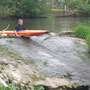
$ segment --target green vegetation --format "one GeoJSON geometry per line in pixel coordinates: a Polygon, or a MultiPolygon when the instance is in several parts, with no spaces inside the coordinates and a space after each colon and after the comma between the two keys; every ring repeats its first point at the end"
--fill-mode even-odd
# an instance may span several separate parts
{"type": "Polygon", "coordinates": [[[13,43],[15,41],[11,39],[12,40],[7,40],[8,42],[13,43]]]}
{"type": "MultiPolygon", "coordinates": [[[[20,90],[20,88],[19,87],[12,84],[9,84],[7,88],[3,87],[5,86],[0,85],[0,90],[20,90]]],[[[25,89],[24,88],[24,90],[25,90],[25,89]]]]}
{"type": "Polygon", "coordinates": [[[83,25],[79,25],[74,28],[76,37],[77,37],[85,39],[87,44],[89,48],[89,52],[90,50],[90,27],[83,25]]]}
{"type": "MultiPolygon", "coordinates": [[[[21,17],[19,18],[28,17],[41,17],[50,15],[52,14],[49,14],[52,8],[53,10],[54,8],[54,6],[58,6],[59,8],[63,9],[64,5],[66,5],[69,11],[69,7],[70,8],[73,10],[77,10],[82,13],[90,15],[90,0],[59,0],[61,1],[55,0],[50,1],[52,0],[0,0],[1,4],[0,2],[0,17],[4,18],[15,17],[21,17]],[[59,4],[63,3],[62,6],[59,4]]],[[[61,9],[60,11],[62,11],[61,9]]]]}
{"type": "Polygon", "coordinates": [[[1,4],[0,2],[0,17],[6,18],[11,17],[38,17],[42,15],[44,15],[50,11],[51,7],[51,6],[46,4],[47,2],[47,0],[44,1],[40,0],[2,0],[4,1],[0,0],[1,4]]]}
{"type": "Polygon", "coordinates": [[[87,26],[83,25],[80,25],[76,26],[74,30],[75,30],[75,35],[80,38],[86,39],[86,38],[88,34],[89,32],[90,34],[90,28],[87,26]]]}
{"type": "Polygon", "coordinates": [[[72,11],[73,9],[75,11],[76,10],[82,14],[80,15],[85,14],[83,15],[88,15],[89,17],[90,13],[90,0],[63,0],[57,1],[59,0],[54,0],[55,4],[59,6],[59,8],[63,9],[64,5],[68,6],[67,7],[67,9],[68,11],[70,7],[72,11]],[[59,4],[63,3],[63,5],[62,6],[59,4]]]}
{"type": "MultiPolygon", "coordinates": [[[[18,86],[13,84],[9,84],[7,88],[3,87],[5,86],[0,85],[0,90],[26,90],[28,88],[23,87],[25,88],[22,88],[18,86]]],[[[39,87],[32,88],[29,90],[44,90],[46,89],[42,86],[37,86],[39,87]]]]}
{"type": "Polygon", "coordinates": [[[35,90],[44,90],[46,89],[42,86],[38,86],[38,88],[37,86],[35,90]]]}
{"type": "Polygon", "coordinates": [[[81,13],[85,13],[90,15],[90,0],[78,0],[77,5],[77,9],[81,11],[81,13]]]}
{"type": "Polygon", "coordinates": [[[46,60],[44,61],[43,62],[44,65],[48,65],[48,60],[46,60]]]}
{"type": "Polygon", "coordinates": [[[88,44],[89,50],[90,52],[90,33],[87,35],[86,42],[88,44]]]}

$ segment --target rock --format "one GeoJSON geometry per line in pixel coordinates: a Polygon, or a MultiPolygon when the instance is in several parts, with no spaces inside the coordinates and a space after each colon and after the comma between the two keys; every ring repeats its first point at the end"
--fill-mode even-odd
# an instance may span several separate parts
{"type": "Polygon", "coordinates": [[[0,58],[0,64],[3,65],[7,65],[8,63],[8,61],[4,58],[0,58]]]}
{"type": "Polygon", "coordinates": [[[72,35],[73,33],[73,31],[63,31],[59,33],[58,36],[67,35],[72,35]]]}
{"type": "Polygon", "coordinates": [[[47,78],[43,81],[44,80],[37,81],[32,84],[35,86],[46,86],[53,89],[63,86],[67,86],[67,87],[71,88],[74,83],[73,81],[67,79],[53,78],[47,78]]]}
{"type": "Polygon", "coordinates": [[[50,34],[51,36],[55,36],[56,34],[52,32],[50,34]]]}
{"type": "Polygon", "coordinates": [[[4,87],[8,87],[8,86],[5,81],[0,78],[0,82],[4,87]]]}

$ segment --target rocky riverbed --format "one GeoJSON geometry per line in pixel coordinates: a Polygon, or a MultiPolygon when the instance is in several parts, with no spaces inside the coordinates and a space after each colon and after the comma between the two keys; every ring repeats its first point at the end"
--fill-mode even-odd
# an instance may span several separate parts
{"type": "Polygon", "coordinates": [[[21,84],[19,85],[23,87],[27,84],[28,84],[28,88],[39,86],[43,86],[48,89],[55,90],[59,90],[61,87],[66,86],[66,88],[69,88],[69,90],[73,90],[73,88],[81,88],[78,90],[89,90],[90,80],[90,57],[88,52],[88,48],[84,41],[84,40],[72,37],[66,36],[60,36],[45,35],[41,36],[38,36],[30,37],[30,39],[20,38],[1,38],[0,41],[0,77],[3,82],[4,80],[4,84],[2,83],[0,83],[7,87],[7,84],[9,80],[16,84],[21,84]]]}

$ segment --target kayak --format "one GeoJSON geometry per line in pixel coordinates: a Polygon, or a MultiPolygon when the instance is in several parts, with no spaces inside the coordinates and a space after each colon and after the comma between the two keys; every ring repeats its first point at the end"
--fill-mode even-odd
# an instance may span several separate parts
{"type": "MultiPolygon", "coordinates": [[[[17,32],[18,35],[26,37],[35,36],[45,34],[49,32],[46,30],[25,30],[23,31],[17,32]]],[[[9,35],[16,35],[15,31],[0,31],[1,36],[3,34],[4,34],[8,36],[9,35]]]]}

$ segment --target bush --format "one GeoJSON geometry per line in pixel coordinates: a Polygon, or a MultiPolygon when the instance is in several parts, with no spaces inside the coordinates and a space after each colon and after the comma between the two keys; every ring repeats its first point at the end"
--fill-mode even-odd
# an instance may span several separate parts
{"type": "Polygon", "coordinates": [[[86,42],[89,48],[89,52],[90,50],[90,34],[88,34],[86,40],[86,42]]]}
{"type": "Polygon", "coordinates": [[[45,1],[41,0],[0,0],[1,4],[0,2],[0,17],[4,18],[15,17],[22,17],[20,18],[25,17],[39,17],[46,14],[50,13],[51,9],[51,5],[48,5],[46,0],[45,1]]]}
{"type": "Polygon", "coordinates": [[[74,28],[76,37],[77,37],[81,38],[86,39],[87,36],[90,32],[90,28],[84,25],[78,25],[78,26],[74,28]]]}

